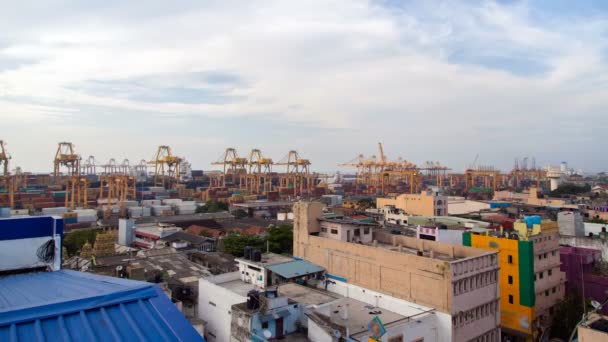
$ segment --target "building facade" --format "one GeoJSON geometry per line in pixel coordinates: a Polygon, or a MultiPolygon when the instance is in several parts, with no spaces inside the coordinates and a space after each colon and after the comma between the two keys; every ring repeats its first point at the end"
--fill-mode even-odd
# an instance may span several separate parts
{"type": "Polygon", "coordinates": [[[427,190],[422,192],[419,194],[402,194],[392,198],[376,198],[376,207],[381,208],[387,206],[394,206],[395,208],[403,210],[407,215],[436,216],[445,216],[448,212],[448,197],[441,195],[437,192],[427,190]]]}
{"type": "Polygon", "coordinates": [[[530,236],[526,235],[521,236],[516,233],[498,233],[494,235],[486,234],[476,234],[469,232],[463,233],[463,245],[468,246],[498,251],[499,255],[500,274],[501,308],[501,326],[504,333],[527,340],[535,339],[550,324],[554,306],[564,297],[564,278],[560,270],[559,247],[559,234],[548,228],[551,233],[540,233],[530,236]]]}
{"type": "MultiPolygon", "coordinates": [[[[608,271],[602,267],[603,260],[601,251],[596,249],[583,248],[577,247],[560,247],[561,272],[564,272],[566,279],[566,293],[577,295],[600,302],[604,301],[608,295],[605,292],[608,287],[608,271]]],[[[602,312],[608,315],[608,307],[605,307],[602,312]]]]}
{"type": "Polygon", "coordinates": [[[374,231],[372,244],[353,243],[320,236],[323,204],[314,202],[299,202],[294,205],[294,256],[305,259],[324,268],[331,277],[401,299],[433,308],[438,311],[450,315],[452,321],[450,334],[442,339],[448,341],[498,341],[500,337],[499,325],[500,321],[498,280],[498,261],[497,252],[394,235],[374,231]]]}

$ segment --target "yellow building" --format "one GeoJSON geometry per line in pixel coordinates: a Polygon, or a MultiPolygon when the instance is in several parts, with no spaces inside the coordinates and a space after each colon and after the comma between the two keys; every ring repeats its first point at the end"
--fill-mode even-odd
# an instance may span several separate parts
{"type": "Polygon", "coordinates": [[[512,239],[465,233],[463,237],[463,245],[499,251],[499,256],[498,260],[500,269],[499,276],[501,319],[502,332],[510,332],[515,335],[520,335],[525,338],[533,336],[533,323],[535,315],[534,309],[535,303],[533,256],[533,247],[530,241],[520,241],[512,239]]]}
{"type": "Polygon", "coordinates": [[[503,237],[468,233],[463,233],[463,245],[499,251],[498,259],[500,270],[499,279],[500,291],[501,327],[503,332],[526,341],[536,338],[539,331],[549,326],[554,306],[564,297],[564,277],[560,270],[559,237],[557,223],[550,221],[541,221],[537,218],[536,220],[514,222],[515,231],[508,236],[503,237]]]}
{"type": "Polygon", "coordinates": [[[434,216],[446,216],[448,205],[446,196],[439,195],[438,193],[428,190],[422,192],[419,194],[402,194],[395,197],[381,198],[376,198],[376,207],[381,208],[387,206],[394,206],[395,208],[403,210],[407,215],[434,216]]]}

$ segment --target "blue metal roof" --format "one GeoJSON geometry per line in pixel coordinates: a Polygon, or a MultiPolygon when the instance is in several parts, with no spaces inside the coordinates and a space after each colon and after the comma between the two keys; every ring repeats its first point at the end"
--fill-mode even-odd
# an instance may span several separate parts
{"type": "Polygon", "coordinates": [[[289,279],[306,275],[321,272],[325,270],[319,266],[301,259],[290,261],[285,263],[269,266],[266,268],[272,271],[272,272],[281,276],[284,278],[289,279]]]}
{"type": "Polygon", "coordinates": [[[0,341],[39,341],[52,340],[75,341],[115,341],[119,340],[162,341],[204,341],[198,333],[157,285],[141,282],[72,271],[64,270],[55,272],[20,274],[0,278],[0,341]]]}

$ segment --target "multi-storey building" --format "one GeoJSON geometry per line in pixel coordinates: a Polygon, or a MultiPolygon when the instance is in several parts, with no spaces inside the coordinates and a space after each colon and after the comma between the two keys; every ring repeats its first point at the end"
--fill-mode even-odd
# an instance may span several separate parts
{"type": "Polygon", "coordinates": [[[500,322],[498,272],[498,252],[413,238],[373,231],[371,244],[362,241],[354,242],[337,238],[344,235],[339,231],[350,231],[354,226],[343,220],[323,220],[323,204],[315,202],[299,202],[294,205],[294,255],[325,268],[327,277],[350,283],[413,303],[433,308],[444,326],[439,341],[500,341],[500,322]],[[327,235],[321,229],[330,225],[339,232],[327,235]]]}
{"type": "Polygon", "coordinates": [[[381,208],[387,206],[392,206],[403,211],[409,215],[434,216],[445,216],[448,212],[448,197],[440,194],[440,193],[429,190],[425,190],[418,194],[402,194],[392,198],[377,198],[376,203],[376,208],[381,208]]]}
{"type": "Polygon", "coordinates": [[[516,230],[509,233],[475,233],[467,232],[463,234],[463,245],[499,251],[501,306],[501,325],[503,334],[508,334],[523,340],[531,340],[549,326],[554,305],[564,297],[564,278],[560,270],[559,235],[555,224],[548,222],[532,219],[527,222],[519,221],[515,223],[516,230]],[[543,224],[547,232],[543,231],[543,224]]]}

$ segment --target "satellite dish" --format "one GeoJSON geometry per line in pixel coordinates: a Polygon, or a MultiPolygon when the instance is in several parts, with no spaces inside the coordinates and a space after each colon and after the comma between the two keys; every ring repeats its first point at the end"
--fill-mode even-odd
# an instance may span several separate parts
{"type": "Polygon", "coordinates": [[[85,272],[88,271],[88,266],[84,265],[86,266],[84,266],[81,268],[81,272],[85,272]]]}
{"type": "Polygon", "coordinates": [[[116,267],[116,271],[120,271],[123,270],[123,266],[121,265],[120,265],[116,267]]]}
{"type": "Polygon", "coordinates": [[[598,301],[594,300],[593,301],[592,299],[591,304],[595,309],[599,309],[601,306],[601,305],[598,301]]]}
{"type": "Polygon", "coordinates": [[[272,332],[270,330],[266,329],[264,329],[263,332],[263,334],[266,339],[270,339],[272,336],[272,332]]]}
{"type": "Polygon", "coordinates": [[[338,339],[340,339],[342,336],[341,332],[338,330],[334,330],[333,332],[333,336],[338,339]]]}

